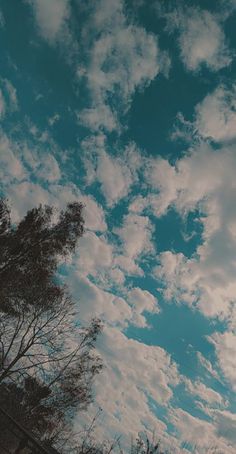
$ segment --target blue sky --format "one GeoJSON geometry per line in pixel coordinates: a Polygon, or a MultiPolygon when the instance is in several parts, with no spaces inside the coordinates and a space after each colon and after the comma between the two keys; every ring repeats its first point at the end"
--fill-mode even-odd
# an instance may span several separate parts
{"type": "Polygon", "coordinates": [[[235,366],[236,344],[235,274],[236,268],[236,147],[236,39],[235,34],[236,0],[203,1],[93,0],[0,0],[0,185],[1,194],[9,198],[15,223],[30,208],[42,202],[62,208],[71,200],[81,200],[85,205],[86,232],[74,256],[63,271],[84,323],[96,315],[104,320],[104,330],[97,347],[103,359],[104,368],[95,385],[95,402],[86,414],[79,414],[75,423],[76,432],[93,417],[99,406],[103,411],[95,436],[105,438],[120,435],[125,442],[140,431],[155,432],[174,453],[207,453],[217,445],[216,453],[234,453],[236,441],[236,371],[235,366]]]}

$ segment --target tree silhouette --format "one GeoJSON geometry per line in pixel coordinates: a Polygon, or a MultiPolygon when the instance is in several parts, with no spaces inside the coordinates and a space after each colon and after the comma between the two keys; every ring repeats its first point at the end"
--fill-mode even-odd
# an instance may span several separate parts
{"type": "MultiPolygon", "coordinates": [[[[76,245],[84,230],[84,223],[82,215],[83,206],[79,203],[70,203],[64,211],[59,212],[48,206],[40,206],[29,211],[17,225],[12,224],[10,210],[6,201],[0,199],[0,407],[34,435],[46,447],[55,447],[59,453],[78,454],[97,454],[124,453],[118,439],[111,441],[97,441],[93,433],[96,420],[80,434],[80,439],[73,439],[73,417],[79,409],[86,409],[93,398],[92,391],[93,378],[102,368],[100,359],[94,352],[97,337],[101,330],[101,322],[93,318],[87,327],[80,326],[78,311],[65,285],[61,283],[58,273],[58,268],[75,249],[76,245]]],[[[157,443],[147,437],[138,437],[129,448],[130,454],[164,454],[157,443]]],[[[25,440],[15,440],[6,429],[4,418],[0,413],[0,446],[3,442],[9,452],[24,452],[25,440]]]]}
{"type": "Polygon", "coordinates": [[[65,285],[61,284],[57,272],[58,267],[74,250],[78,240],[83,233],[82,205],[78,203],[69,204],[65,211],[57,212],[53,208],[46,206],[32,209],[17,226],[11,224],[10,209],[3,199],[0,203],[0,405],[7,410],[46,444],[58,446],[63,445],[71,432],[72,422],[75,411],[88,405],[92,399],[92,386],[93,378],[101,370],[101,361],[94,351],[95,342],[101,329],[100,321],[94,318],[86,328],[79,325],[79,315],[65,285]]]}

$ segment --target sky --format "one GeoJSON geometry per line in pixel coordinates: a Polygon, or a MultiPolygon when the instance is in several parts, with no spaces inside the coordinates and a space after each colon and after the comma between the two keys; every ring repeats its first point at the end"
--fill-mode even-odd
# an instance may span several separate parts
{"type": "Polygon", "coordinates": [[[40,204],[51,204],[61,209],[75,199],[83,203],[86,230],[74,255],[61,272],[79,309],[81,322],[86,323],[94,316],[101,317],[104,327],[96,348],[103,359],[104,367],[94,386],[95,401],[84,414],[77,414],[74,427],[77,432],[102,409],[96,432],[97,440],[119,436],[124,444],[139,432],[155,433],[173,453],[201,453],[234,454],[236,442],[236,305],[236,179],[236,0],[230,0],[158,0],[0,0],[0,195],[8,198],[15,223],[31,208],[40,204]]]}

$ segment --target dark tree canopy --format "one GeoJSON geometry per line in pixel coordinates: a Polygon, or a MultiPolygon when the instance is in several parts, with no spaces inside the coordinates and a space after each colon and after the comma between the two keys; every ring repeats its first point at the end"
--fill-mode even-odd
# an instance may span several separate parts
{"type": "Polygon", "coordinates": [[[77,310],[65,286],[61,284],[57,274],[58,264],[74,251],[77,242],[83,233],[84,225],[82,214],[82,205],[78,203],[69,204],[65,211],[57,212],[49,206],[42,206],[30,210],[18,225],[12,225],[9,207],[3,199],[0,203],[0,405],[18,419],[40,439],[46,444],[66,446],[65,439],[70,435],[74,412],[85,408],[92,399],[92,383],[94,376],[101,370],[101,361],[94,352],[96,339],[101,329],[100,321],[94,318],[88,327],[79,327],[77,310]]]}
{"type": "Polygon", "coordinates": [[[0,207],[0,307],[3,312],[10,313],[16,311],[16,302],[24,300],[24,306],[34,305],[35,301],[32,297],[32,292],[38,293],[45,292],[41,299],[39,297],[36,304],[43,304],[44,301],[52,305],[55,298],[61,291],[61,287],[55,284],[55,273],[57,269],[59,257],[65,257],[73,251],[79,238],[83,235],[84,223],[82,215],[82,204],[74,202],[68,205],[66,210],[59,213],[55,212],[52,207],[46,206],[40,206],[29,211],[20,223],[16,226],[12,226],[10,216],[9,208],[6,202],[1,199],[0,207]],[[57,214],[57,220],[54,219],[57,214]]]}

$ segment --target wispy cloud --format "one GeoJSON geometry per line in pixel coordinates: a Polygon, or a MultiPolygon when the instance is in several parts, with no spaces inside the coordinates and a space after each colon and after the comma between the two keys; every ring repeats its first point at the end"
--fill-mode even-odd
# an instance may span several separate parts
{"type": "Polygon", "coordinates": [[[166,12],[164,8],[159,9],[159,14],[163,16],[167,21],[167,31],[171,33],[177,33],[180,56],[187,70],[192,71],[199,71],[203,65],[212,71],[217,71],[226,66],[230,65],[233,57],[233,53],[228,47],[221,22],[221,18],[217,15],[198,7],[180,7],[174,9],[170,12],[166,12]]]}

